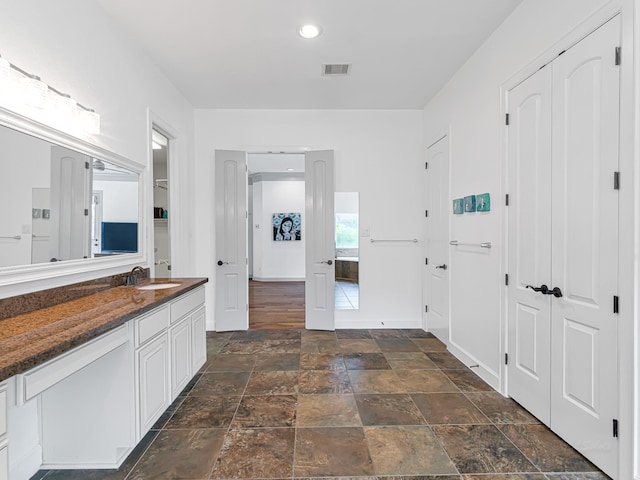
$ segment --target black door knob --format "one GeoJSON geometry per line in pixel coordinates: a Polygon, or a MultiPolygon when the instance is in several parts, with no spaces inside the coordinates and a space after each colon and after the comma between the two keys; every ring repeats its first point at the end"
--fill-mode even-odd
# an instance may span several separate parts
{"type": "Polygon", "coordinates": [[[217,263],[218,266],[222,266],[224,264],[229,264],[228,262],[224,262],[220,260],[217,263]]]}
{"type": "Polygon", "coordinates": [[[563,296],[563,295],[560,288],[558,287],[554,287],[554,288],[547,291],[546,294],[556,296],[554,297],[559,298],[563,296]]]}
{"type": "Polygon", "coordinates": [[[447,269],[447,265],[445,264],[441,264],[443,265],[439,265],[434,268],[439,269],[445,270],[447,269]]]}
{"type": "Polygon", "coordinates": [[[536,292],[539,292],[543,294],[548,294],[549,290],[548,286],[544,284],[543,284],[539,287],[535,287],[531,285],[526,285],[525,289],[526,288],[531,289],[536,292]]]}

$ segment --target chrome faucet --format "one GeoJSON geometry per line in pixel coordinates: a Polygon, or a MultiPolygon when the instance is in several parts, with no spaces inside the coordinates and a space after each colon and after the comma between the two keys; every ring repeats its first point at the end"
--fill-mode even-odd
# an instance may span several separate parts
{"type": "Polygon", "coordinates": [[[138,280],[138,275],[145,275],[146,273],[145,269],[141,266],[135,266],[129,273],[124,275],[124,281],[125,285],[129,286],[136,285],[138,280]]]}

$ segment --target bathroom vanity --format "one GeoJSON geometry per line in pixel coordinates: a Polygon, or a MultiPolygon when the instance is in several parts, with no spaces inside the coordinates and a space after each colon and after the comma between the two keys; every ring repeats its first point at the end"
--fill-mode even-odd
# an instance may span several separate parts
{"type": "Polygon", "coordinates": [[[0,320],[0,480],[26,480],[39,469],[117,468],[204,364],[206,360],[205,304],[204,278],[144,281],[139,285],[108,288],[57,304],[0,320]]]}

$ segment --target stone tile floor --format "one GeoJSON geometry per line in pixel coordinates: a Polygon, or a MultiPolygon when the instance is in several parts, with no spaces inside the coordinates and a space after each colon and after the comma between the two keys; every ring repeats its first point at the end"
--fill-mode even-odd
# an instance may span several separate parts
{"type": "Polygon", "coordinates": [[[338,330],[334,332],[288,330],[251,330],[246,332],[208,333],[208,361],[181,396],[172,404],[119,470],[40,471],[31,480],[256,479],[289,479],[327,477],[380,479],[384,478],[426,480],[604,480],[608,478],[517,404],[494,391],[448,352],[440,341],[422,330],[338,330]]]}

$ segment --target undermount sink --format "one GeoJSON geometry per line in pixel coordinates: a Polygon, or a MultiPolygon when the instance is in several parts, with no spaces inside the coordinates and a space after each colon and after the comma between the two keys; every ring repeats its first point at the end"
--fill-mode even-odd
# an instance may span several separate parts
{"type": "Polygon", "coordinates": [[[179,284],[181,283],[152,283],[146,285],[138,286],[137,289],[142,290],[155,290],[173,288],[181,285],[179,284]]]}

